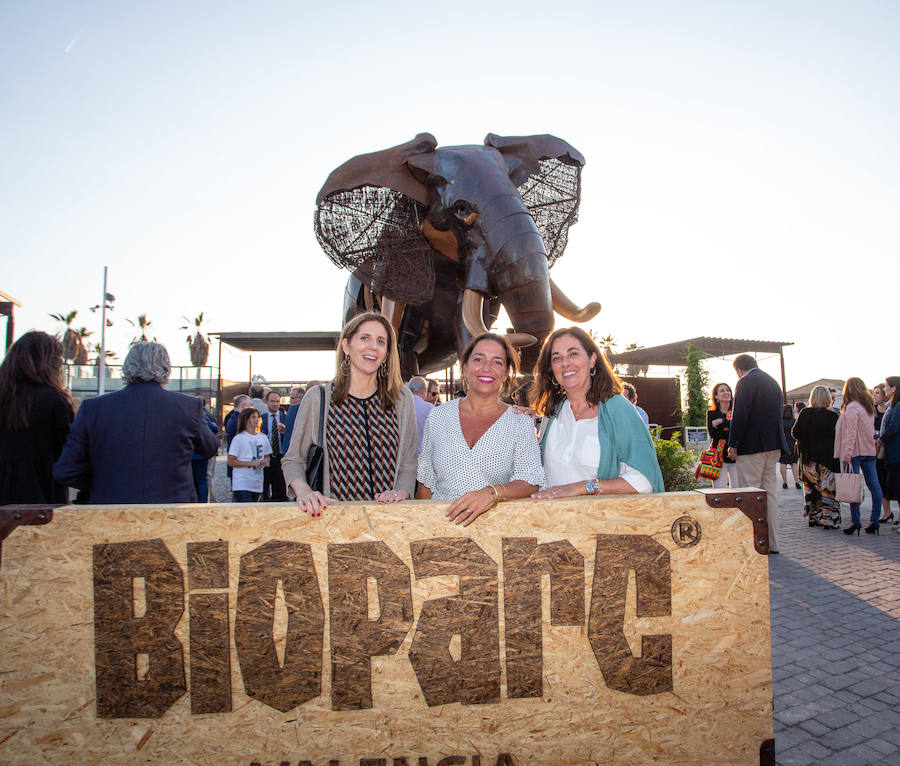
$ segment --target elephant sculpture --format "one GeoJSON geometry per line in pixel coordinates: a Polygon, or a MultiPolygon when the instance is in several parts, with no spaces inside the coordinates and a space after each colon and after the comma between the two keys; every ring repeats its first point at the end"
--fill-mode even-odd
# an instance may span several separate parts
{"type": "Polygon", "coordinates": [[[554,327],[553,311],[574,322],[588,321],[601,310],[597,303],[579,309],[550,279],[549,269],[566,247],[568,228],[577,221],[583,156],[565,141],[549,135],[506,137],[489,134],[482,145],[439,147],[434,136],[422,132],[411,141],[392,148],[352,158],[332,172],[318,194],[314,228],[319,242],[333,263],[352,271],[345,294],[344,321],[361,311],[377,309],[387,316],[396,330],[404,375],[426,373],[451,366],[470,339],[492,325],[502,303],[513,326],[508,337],[514,345],[524,347],[522,370],[529,375],[543,341],[554,327]]]}

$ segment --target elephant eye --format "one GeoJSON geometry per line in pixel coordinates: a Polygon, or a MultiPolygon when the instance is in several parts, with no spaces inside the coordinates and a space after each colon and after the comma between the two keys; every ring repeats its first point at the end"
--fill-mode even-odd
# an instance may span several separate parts
{"type": "Polygon", "coordinates": [[[451,208],[452,213],[459,218],[464,219],[472,213],[472,208],[470,204],[464,201],[456,201],[451,208]]]}

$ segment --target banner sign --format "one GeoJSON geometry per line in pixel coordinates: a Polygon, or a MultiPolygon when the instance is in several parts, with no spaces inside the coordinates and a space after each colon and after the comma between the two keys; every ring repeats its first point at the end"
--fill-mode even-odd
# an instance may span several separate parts
{"type": "Polygon", "coordinates": [[[772,685],[765,496],[750,490],[504,503],[466,528],[447,522],[444,503],[421,501],[393,505],[339,504],[312,520],[291,504],[66,507],[13,519],[11,510],[2,510],[0,570],[0,763],[179,763],[401,766],[592,763],[760,763],[772,748],[772,685]]]}

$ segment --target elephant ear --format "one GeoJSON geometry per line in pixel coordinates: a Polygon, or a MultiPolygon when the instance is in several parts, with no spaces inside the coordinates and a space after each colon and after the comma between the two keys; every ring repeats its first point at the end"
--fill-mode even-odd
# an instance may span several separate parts
{"type": "Polygon", "coordinates": [[[430,300],[433,294],[435,277],[432,257],[435,253],[422,232],[427,206],[428,187],[411,174],[406,163],[412,157],[433,151],[438,142],[429,134],[420,134],[410,142],[385,150],[355,157],[332,172],[318,194],[314,223],[316,238],[328,257],[338,266],[350,270],[377,295],[412,305],[419,305],[430,300]]]}
{"type": "Polygon", "coordinates": [[[484,144],[498,149],[505,158],[511,178],[516,185],[523,200],[533,217],[544,242],[550,266],[562,255],[567,244],[568,230],[577,220],[581,193],[581,171],[585,163],[584,156],[568,143],[551,135],[504,137],[489,133],[484,144]]]}

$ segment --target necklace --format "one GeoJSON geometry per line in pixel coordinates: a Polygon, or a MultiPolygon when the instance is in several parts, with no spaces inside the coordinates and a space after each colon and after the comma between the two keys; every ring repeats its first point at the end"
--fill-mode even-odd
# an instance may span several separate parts
{"type": "Polygon", "coordinates": [[[575,421],[592,417],[596,410],[597,409],[595,405],[590,405],[585,401],[583,405],[579,402],[579,408],[577,409],[571,401],[569,403],[575,421]]]}

